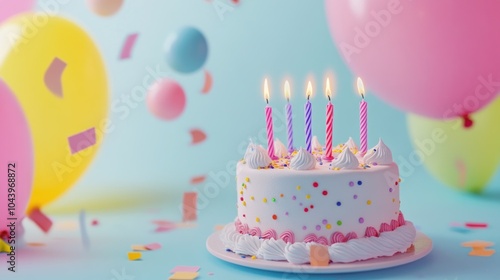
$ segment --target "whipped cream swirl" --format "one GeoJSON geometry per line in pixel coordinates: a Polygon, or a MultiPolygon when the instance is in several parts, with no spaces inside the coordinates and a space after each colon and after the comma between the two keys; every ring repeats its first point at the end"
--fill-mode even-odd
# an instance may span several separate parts
{"type": "Polygon", "coordinates": [[[288,154],[287,148],[285,146],[279,139],[275,139],[274,143],[275,155],[276,156],[280,158],[283,158],[287,156],[288,154]]]}
{"type": "Polygon", "coordinates": [[[356,144],[352,138],[353,137],[349,137],[348,141],[344,144],[343,148],[347,147],[353,151],[357,151],[358,149],[358,148],[356,144]]]}
{"type": "Polygon", "coordinates": [[[253,169],[264,168],[268,166],[272,161],[267,152],[262,146],[250,143],[249,146],[253,145],[253,150],[247,148],[247,153],[245,154],[245,158],[244,158],[249,167],[253,169]]]}
{"type": "Polygon", "coordinates": [[[379,164],[389,164],[393,163],[392,153],[391,151],[380,138],[379,141],[377,145],[367,152],[368,153],[364,156],[363,161],[368,164],[376,163],[379,164]]]}
{"type": "Polygon", "coordinates": [[[348,147],[342,150],[342,152],[332,161],[331,165],[333,168],[354,169],[358,167],[359,166],[359,162],[357,158],[351,151],[348,147]]]}
{"type": "Polygon", "coordinates": [[[306,150],[302,148],[300,148],[297,154],[292,158],[290,163],[290,167],[295,170],[310,170],[315,168],[316,166],[316,158],[310,153],[306,150]]]}
{"type": "Polygon", "coordinates": [[[323,148],[320,142],[317,137],[318,136],[313,136],[312,141],[312,146],[313,150],[317,151],[319,152],[323,150],[323,148]]]}

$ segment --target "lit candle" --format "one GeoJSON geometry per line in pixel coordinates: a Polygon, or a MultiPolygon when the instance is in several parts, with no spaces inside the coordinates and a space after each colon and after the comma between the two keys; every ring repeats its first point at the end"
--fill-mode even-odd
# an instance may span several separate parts
{"type": "Polygon", "coordinates": [[[286,116],[287,124],[287,141],[288,151],[290,154],[294,151],[293,144],[293,132],[292,111],[292,106],[290,103],[290,94],[291,96],[290,90],[290,86],[288,80],[286,80],[284,86],[284,90],[285,98],[287,99],[287,103],[285,107],[286,116]]]}
{"type": "Polygon", "coordinates": [[[272,108],[269,104],[269,91],[267,79],[265,79],[264,86],[264,97],[266,101],[265,113],[266,115],[266,125],[268,141],[268,149],[267,147],[268,154],[271,159],[277,159],[277,158],[274,153],[274,144],[273,127],[272,112],[272,108]]]}
{"type": "Polygon", "coordinates": [[[367,151],[367,140],[368,134],[367,136],[368,131],[367,126],[367,103],[364,99],[365,93],[363,82],[359,76],[357,79],[357,83],[358,93],[361,95],[362,99],[360,103],[360,151],[361,155],[365,155],[367,151]]]}
{"type": "Polygon", "coordinates": [[[306,144],[306,148],[308,152],[312,153],[312,124],[311,126],[312,120],[312,107],[310,102],[310,98],[312,94],[312,86],[310,81],[309,80],[307,87],[306,93],[307,99],[307,101],[304,108],[305,112],[305,124],[306,144]]]}
{"type": "Polygon", "coordinates": [[[331,102],[331,91],[329,78],[327,78],[326,82],[325,93],[328,99],[328,102],[326,106],[326,133],[325,146],[326,144],[324,159],[328,161],[334,160],[333,159],[332,153],[333,139],[333,131],[334,111],[334,107],[332,103],[331,102]]]}

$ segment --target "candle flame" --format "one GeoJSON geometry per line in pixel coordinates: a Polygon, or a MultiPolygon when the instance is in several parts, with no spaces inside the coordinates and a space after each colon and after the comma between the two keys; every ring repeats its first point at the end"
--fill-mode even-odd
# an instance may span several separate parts
{"type": "Polygon", "coordinates": [[[284,90],[285,98],[289,101],[291,94],[290,87],[290,85],[287,79],[284,84],[284,90]]]}
{"type": "Polygon", "coordinates": [[[308,83],[306,93],[307,99],[309,100],[312,95],[313,91],[311,81],[308,81],[308,83]]]}
{"type": "Polygon", "coordinates": [[[264,97],[267,103],[269,102],[269,96],[270,98],[269,89],[267,78],[266,78],[264,82],[264,87],[263,91],[264,93],[264,97]]]}
{"type": "Polygon", "coordinates": [[[332,94],[330,85],[330,81],[329,78],[327,78],[326,83],[325,89],[325,93],[328,99],[331,100],[331,96],[332,94]]]}
{"type": "Polygon", "coordinates": [[[362,96],[363,100],[365,95],[365,90],[363,82],[361,78],[359,76],[357,79],[357,83],[358,93],[362,96]]]}

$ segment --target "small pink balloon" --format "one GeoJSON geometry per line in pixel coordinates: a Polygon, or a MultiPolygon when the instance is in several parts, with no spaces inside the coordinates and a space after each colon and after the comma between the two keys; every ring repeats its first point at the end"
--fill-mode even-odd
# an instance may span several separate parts
{"type": "Polygon", "coordinates": [[[0,0],[0,22],[16,14],[18,14],[32,9],[34,5],[33,0],[14,0],[16,1],[8,0],[0,0]]]}
{"type": "Polygon", "coordinates": [[[123,0],[87,0],[87,3],[91,10],[96,14],[102,16],[109,16],[113,15],[118,12],[123,4],[123,0]]]}
{"type": "Polygon", "coordinates": [[[150,87],[147,97],[147,104],[149,109],[152,114],[161,119],[170,121],[175,119],[180,116],[183,112],[185,108],[186,102],[186,97],[183,88],[175,81],[168,79],[164,79],[157,82],[150,87]]]}
{"type": "MultiPolygon", "coordinates": [[[[344,59],[356,74],[362,77],[366,85],[383,100],[403,110],[438,119],[461,117],[467,120],[467,115],[481,109],[495,98],[500,89],[500,32],[496,31],[500,28],[500,0],[467,1],[435,0],[402,1],[396,0],[326,0],[326,13],[331,35],[344,59]]],[[[463,124],[472,125],[467,121],[463,124]]]]}
{"type": "Polygon", "coordinates": [[[21,228],[20,223],[25,213],[26,207],[30,197],[33,180],[33,147],[29,127],[23,111],[16,98],[7,85],[0,79],[0,183],[0,206],[0,234],[11,231],[6,227],[10,221],[8,218],[17,217],[16,223],[17,233],[21,235],[21,228]],[[9,209],[10,205],[15,207],[13,213],[9,209]],[[14,198],[11,194],[15,194],[15,200],[9,200],[14,198]],[[15,192],[9,192],[9,189],[15,190],[15,192]]]}

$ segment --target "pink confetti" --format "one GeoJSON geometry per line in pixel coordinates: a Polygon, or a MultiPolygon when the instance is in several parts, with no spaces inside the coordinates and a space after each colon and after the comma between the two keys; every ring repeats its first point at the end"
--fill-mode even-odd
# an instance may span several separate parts
{"type": "Polygon", "coordinates": [[[202,176],[198,176],[192,177],[190,183],[193,185],[202,183],[206,180],[206,176],[204,175],[200,175],[202,176]]]}
{"type": "Polygon", "coordinates": [[[183,272],[198,272],[200,268],[199,266],[175,266],[170,272],[170,273],[183,272]]]}
{"type": "Polygon", "coordinates": [[[40,209],[36,208],[30,212],[29,217],[40,229],[46,233],[48,233],[51,228],[53,224],[53,223],[50,218],[45,215],[40,209]]]}
{"type": "Polygon", "coordinates": [[[62,75],[66,67],[66,63],[60,59],[55,57],[45,73],[44,77],[44,81],[47,88],[57,97],[62,98],[63,96],[62,79],[62,75]]]}
{"type": "Polygon", "coordinates": [[[209,93],[212,87],[213,81],[212,76],[209,71],[205,70],[205,82],[203,87],[201,91],[204,95],[205,94],[209,93]]]}
{"type": "Polygon", "coordinates": [[[95,219],[93,220],[92,220],[91,224],[92,226],[96,226],[99,225],[99,221],[95,219]]]}
{"type": "Polygon", "coordinates": [[[183,221],[195,221],[197,218],[197,193],[195,192],[185,192],[183,196],[183,221]]]}
{"type": "Polygon", "coordinates": [[[157,233],[166,232],[172,230],[176,228],[175,226],[168,227],[162,226],[160,226],[156,228],[155,231],[157,233]]]}
{"type": "Polygon", "coordinates": [[[68,140],[72,154],[74,154],[80,151],[92,146],[96,144],[96,134],[95,129],[94,127],[89,129],[69,137],[68,136],[68,140]]]}
{"type": "Polygon", "coordinates": [[[131,53],[139,34],[137,33],[132,33],[134,34],[130,34],[126,39],[124,44],[120,55],[120,59],[127,59],[131,57],[131,53]]]}
{"type": "Polygon", "coordinates": [[[161,244],[157,243],[153,243],[143,246],[148,250],[156,250],[161,248],[162,247],[161,244]]]}
{"type": "Polygon", "coordinates": [[[193,129],[189,131],[192,137],[192,145],[200,144],[201,142],[205,141],[207,137],[205,133],[202,130],[198,129],[193,129]]]}
{"type": "Polygon", "coordinates": [[[468,223],[465,223],[465,226],[469,228],[487,228],[488,226],[488,224],[486,223],[470,222],[466,222],[468,223]]]}

